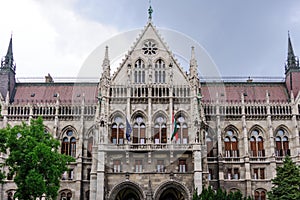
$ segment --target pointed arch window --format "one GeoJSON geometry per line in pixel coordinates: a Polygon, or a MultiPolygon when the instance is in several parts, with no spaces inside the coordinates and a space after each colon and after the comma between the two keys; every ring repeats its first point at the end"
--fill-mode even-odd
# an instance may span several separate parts
{"type": "Polygon", "coordinates": [[[210,157],[214,157],[213,152],[213,142],[212,138],[208,137],[206,138],[207,152],[207,156],[210,157]]]}
{"type": "Polygon", "coordinates": [[[162,59],[158,59],[155,64],[155,83],[165,83],[166,81],[165,65],[165,63],[162,59]]]}
{"type": "Polygon", "coordinates": [[[229,129],[228,131],[227,129],[224,140],[225,152],[225,157],[239,157],[239,153],[238,140],[237,134],[231,129],[229,129]]]}
{"type": "Polygon", "coordinates": [[[276,156],[284,156],[289,155],[290,157],[289,140],[287,133],[284,129],[280,129],[276,132],[276,136],[275,141],[276,142],[275,153],[276,156]]]}
{"type": "Polygon", "coordinates": [[[62,154],[68,155],[74,157],[76,156],[76,138],[74,136],[73,130],[67,130],[63,135],[61,151],[62,154]]]}
{"type": "Polygon", "coordinates": [[[206,141],[207,153],[207,157],[216,157],[217,155],[217,139],[215,134],[213,130],[209,127],[207,132],[206,133],[206,141]]]}
{"type": "Polygon", "coordinates": [[[262,190],[256,190],[255,193],[254,197],[256,197],[253,199],[258,200],[266,200],[266,192],[262,190]]]}
{"type": "Polygon", "coordinates": [[[135,79],[134,82],[137,83],[145,83],[145,65],[143,60],[142,59],[138,59],[135,63],[135,67],[134,78],[135,79]]]}
{"type": "Polygon", "coordinates": [[[65,192],[61,192],[60,196],[60,200],[72,200],[72,192],[70,191],[63,191],[65,192]]]}
{"type": "Polygon", "coordinates": [[[124,128],[125,128],[124,124],[124,120],[121,116],[117,115],[118,116],[114,117],[111,128],[111,142],[114,144],[124,144],[124,128]]]}
{"type": "Polygon", "coordinates": [[[133,132],[133,143],[145,144],[146,142],[146,127],[144,118],[140,115],[139,115],[134,119],[133,132]]]}
{"type": "Polygon", "coordinates": [[[250,155],[253,157],[264,157],[265,155],[264,144],[264,140],[262,136],[262,132],[256,129],[255,129],[251,132],[250,141],[250,155]]]}
{"type": "Polygon", "coordinates": [[[188,128],[187,121],[185,116],[181,114],[181,116],[180,114],[176,120],[177,126],[177,133],[175,135],[177,144],[188,144],[189,140],[188,133],[188,128]]]}
{"type": "Polygon", "coordinates": [[[157,144],[163,143],[167,143],[167,131],[166,118],[162,116],[158,116],[155,120],[154,129],[154,143],[157,144]]]}
{"type": "Polygon", "coordinates": [[[92,157],[92,153],[93,143],[93,137],[91,137],[88,139],[87,152],[87,157],[92,157]]]}

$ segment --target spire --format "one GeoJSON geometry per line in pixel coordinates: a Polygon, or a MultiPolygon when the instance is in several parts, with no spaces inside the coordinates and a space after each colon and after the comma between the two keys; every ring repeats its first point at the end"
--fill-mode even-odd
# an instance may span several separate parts
{"type": "Polygon", "coordinates": [[[197,61],[195,55],[195,49],[193,45],[191,48],[191,52],[190,67],[190,75],[191,77],[196,76],[196,77],[198,76],[197,69],[197,61]]]}
{"type": "Polygon", "coordinates": [[[286,65],[285,67],[286,73],[291,69],[299,69],[299,65],[298,58],[295,56],[294,51],[293,49],[291,40],[289,32],[288,33],[288,52],[286,65]]]}
{"type": "Polygon", "coordinates": [[[149,20],[152,20],[152,16],[153,10],[151,6],[151,0],[149,0],[149,4],[148,13],[149,16],[148,17],[149,20]]]}
{"type": "Polygon", "coordinates": [[[108,52],[108,46],[106,46],[105,50],[105,54],[102,66],[103,70],[103,72],[106,76],[110,77],[110,62],[108,52]]]}
{"type": "Polygon", "coordinates": [[[12,42],[12,34],[11,36],[8,48],[7,53],[3,60],[2,59],[1,68],[9,68],[13,70],[14,71],[15,71],[15,67],[13,55],[12,42]]]}

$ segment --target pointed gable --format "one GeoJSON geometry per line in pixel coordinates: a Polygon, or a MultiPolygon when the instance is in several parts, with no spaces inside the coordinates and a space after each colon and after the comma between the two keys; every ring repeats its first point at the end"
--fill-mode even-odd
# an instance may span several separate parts
{"type": "Polygon", "coordinates": [[[179,65],[171,52],[159,34],[157,30],[153,25],[151,21],[149,21],[142,32],[138,37],[132,48],[131,48],[123,61],[112,78],[112,85],[121,85],[125,83],[129,84],[136,83],[146,84],[155,83],[171,83],[175,85],[189,85],[187,75],[179,65]]]}

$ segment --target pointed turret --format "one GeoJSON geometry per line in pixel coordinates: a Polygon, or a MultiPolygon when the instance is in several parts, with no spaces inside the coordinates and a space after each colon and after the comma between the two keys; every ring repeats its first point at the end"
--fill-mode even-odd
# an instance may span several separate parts
{"type": "Polygon", "coordinates": [[[300,86],[299,82],[300,78],[300,70],[298,58],[295,55],[292,44],[290,35],[288,32],[288,52],[287,59],[285,67],[285,76],[286,74],[285,80],[286,86],[289,94],[293,93],[294,96],[298,96],[297,95],[300,90],[300,86]]]}
{"type": "Polygon", "coordinates": [[[16,84],[15,77],[15,73],[16,67],[14,62],[13,53],[12,42],[12,38],[11,36],[10,40],[6,56],[2,59],[0,70],[0,90],[1,94],[3,97],[9,94],[9,101],[12,103],[15,90],[15,82],[16,84]]]}
{"type": "Polygon", "coordinates": [[[298,70],[300,69],[299,66],[299,62],[297,57],[295,56],[291,40],[289,32],[288,35],[288,51],[287,60],[285,68],[285,73],[287,73],[291,70],[298,70]]]}
{"type": "Polygon", "coordinates": [[[15,67],[13,55],[12,42],[12,38],[11,36],[10,40],[6,56],[4,58],[2,61],[1,65],[1,69],[10,69],[14,71],[15,71],[15,67]]]}
{"type": "Polygon", "coordinates": [[[191,53],[190,66],[190,70],[189,68],[190,72],[190,77],[198,77],[197,66],[197,61],[195,57],[195,49],[192,45],[191,49],[191,53]]]}
{"type": "Polygon", "coordinates": [[[102,66],[103,74],[104,75],[107,77],[110,77],[110,62],[108,54],[108,46],[106,46],[104,59],[103,62],[102,66]]]}

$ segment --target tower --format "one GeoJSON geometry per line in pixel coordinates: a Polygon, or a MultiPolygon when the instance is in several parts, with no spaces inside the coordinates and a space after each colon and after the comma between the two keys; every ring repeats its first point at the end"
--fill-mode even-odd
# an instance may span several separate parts
{"type": "Polygon", "coordinates": [[[15,74],[16,66],[14,62],[12,46],[12,38],[11,36],[10,40],[6,56],[2,59],[1,63],[0,72],[0,92],[2,96],[2,98],[5,98],[8,94],[9,96],[9,101],[11,102],[13,101],[13,97],[15,90],[15,82],[16,84],[15,78],[15,74]]]}
{"type": "Polygon", "coordinates": [[[291,41],[290,34],[288,34],[288,52],[287,59],[285,67],[285,73],[286,77],[285,78],[285,82],[289,93],[290,95],[292,91],[293,93],[294,97],[295,96],[297,95],[300,88],[298,87],[300,82],[300,72],[299,61],[297,57],[295,56],[291,41]]]}

